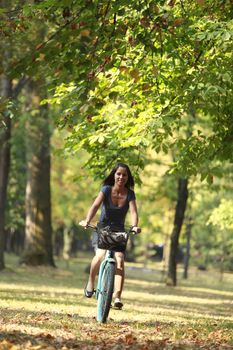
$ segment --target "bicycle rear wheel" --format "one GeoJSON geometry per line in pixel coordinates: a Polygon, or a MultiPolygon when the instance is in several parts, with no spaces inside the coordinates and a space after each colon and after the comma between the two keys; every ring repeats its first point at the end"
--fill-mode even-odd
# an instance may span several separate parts
{"type": "Polygon", "coordinates": [[[97,308],[97,321],[100,322],[105,323],[107,319],[111,305],[113,291],[114,287],[115,265],[114,263],[107,263],[104,269],[101,281],[101,284],[98,297],[97,308]]]}

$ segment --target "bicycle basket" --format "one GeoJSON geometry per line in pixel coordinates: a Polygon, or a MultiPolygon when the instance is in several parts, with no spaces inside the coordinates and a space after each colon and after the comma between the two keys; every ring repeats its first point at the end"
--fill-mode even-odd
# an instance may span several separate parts
{"type": "Polygon", "coordinates": [[[125,251],[128,239],[128,235],[126,232],[122,232],[112,231],[108,226],[106,227],[98,227],[97,231],[98,237],[98,248],[102,249],[115,251],[119,252],[123,252],[125,251]]]}

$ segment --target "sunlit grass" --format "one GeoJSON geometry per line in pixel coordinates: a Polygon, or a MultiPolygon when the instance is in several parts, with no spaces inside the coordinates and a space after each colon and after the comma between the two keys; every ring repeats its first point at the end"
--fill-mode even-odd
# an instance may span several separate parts
{"type": "Polygon", "coordinates": [[[202,272],[190,271],[190,279],[186,281],[182,280],[180,271],[178,277],[178,287],[167,287],[162,281],[162,274],[159,264],[144,268],[142,264],[127,263],[125,287],[123,296],[124,308],[120,311],[111,308],[109,322],[105,325],[98,324],[95,319],[96,311],[96,298],[86,299],[83,295],[83,291],[88,275],[84,272],[92,256],[81,256],[71,261],[68,270],[64,261],[58,260],[56,269],[43,267],[33,268],[18,266],[15,256],[7,256],[8,268],[0,274],[0,334],[0,346],[2,339],[21,339],[18,345],[20,350],[25,348],[33,349],[34,342],[39,349],[42,340],[53,349],[64,347],[70,349],[74,348],[74,342],[81,348],[95,349],[95,345],[104,341],[110,349],[114,349],[115,338],[121,340],[119,349],[124,349],[126,345],[130,349],[156,349],[155,344],[163,343],[163,348],[168,350],[170,345],[177,349],[197,349],[202,345],[205,350],[210,346],[214,349],[220,349],[219,344],[224,345],[223,350],[233,347],[233,275],[224,275],[224,282],[219,282],[216,278],[216,272],[202,272]],[[132,335],[125,338],[125,332],[132,335]],[[26,342],[32,344],[26,348],[26,342]]]}

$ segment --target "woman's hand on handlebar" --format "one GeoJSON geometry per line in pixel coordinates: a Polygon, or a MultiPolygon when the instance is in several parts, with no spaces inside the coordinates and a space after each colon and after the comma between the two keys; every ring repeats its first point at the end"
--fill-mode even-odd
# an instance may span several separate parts
{"type": "Polygon", "coordinates": [[[137,234],[141,232],[141,228],[136,226],[133,226],[132,229],[132,231],[136,233],[137,234]]]}
{"type": "Polygon", "coordinates": [[[79,224],[80,225],[84,227],[86,229],[87,228],[89,224],[88,220],[85,219],[85,220],[80,221],[79,224]]]}

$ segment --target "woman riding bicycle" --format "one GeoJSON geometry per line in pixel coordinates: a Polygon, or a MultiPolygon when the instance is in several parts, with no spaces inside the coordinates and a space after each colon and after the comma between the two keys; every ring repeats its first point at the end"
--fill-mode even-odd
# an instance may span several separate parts
{"type": "MultiPolygon", "coordinates": [[[[102,205],[101,210],[101,214],[99,220],[99,224],[102,226],[109,226],[112,230],[125,231],[124,225],[127,212],[130,209],[132,229],[134,232],[138,233],[142,230],[138,227],[138,215],[135,194],[133,190],[134,184],[134,180],[128,165],[119,162],[112,170],[103,182],[103,187],[89,210],[86,219],[81,223],[86,228],[96,214],[100,206],[102,205]]],[[[118,308],[122,308],[121,296],[124,283],[124,252],[120,251],[116,251],[115,254],[116,263],[115,284],[115,298],[114,307],[118,308]]],[[[87,285],[84,291],[86,297],[91,298],[94,292],[94,285],[95,277],[98,271],[101,261],[105,254],[105,250],[97,248],[96,253],[92,260],[91,264],[90,273],[87,285]]]]}

